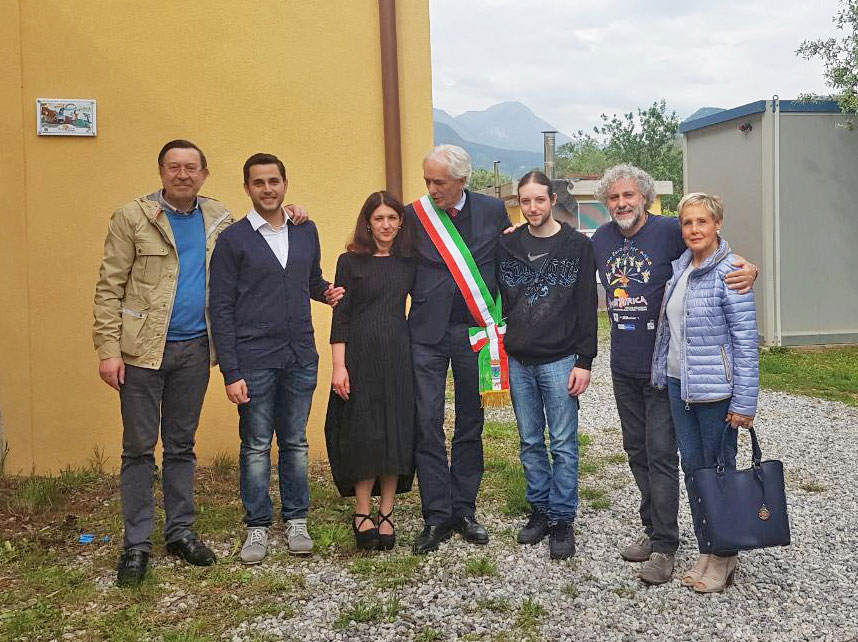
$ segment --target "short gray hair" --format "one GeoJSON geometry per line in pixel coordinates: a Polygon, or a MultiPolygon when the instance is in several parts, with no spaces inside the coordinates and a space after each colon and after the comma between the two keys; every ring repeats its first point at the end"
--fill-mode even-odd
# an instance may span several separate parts
{"type": "Polygon", "coordinates": [[[715,223],[719,223],[723,221],[723,214],[724,210],[723,201],[718,195],[710,195],[700,192],[686,194],[680,201],[677,208],[678,218],[682,221],[682,211],[687,206],[699,205],[705,208],[712,217],[715,223]]]}
{"type": "Polygon", "coordinates": [[[429,160],[438,162],[446,166],[451,177],[455,179],[464,179],[467,184],[472,172],[471,159],[467,151],[458,146],[447,144],[435,146],[424,158],[424,163],[429,160]]]}
{"type": "Polygon", "coordinates": [[[632,179],[645,199],[645,208],[648,209],[656,199],[656,191],[654,181],[648,173],[638,167],[628,164],[620,164],[607,169],[597,185],[594,194],[595,198],[607,206],[608,193],[616,182],[627,179],[632,179]]]}

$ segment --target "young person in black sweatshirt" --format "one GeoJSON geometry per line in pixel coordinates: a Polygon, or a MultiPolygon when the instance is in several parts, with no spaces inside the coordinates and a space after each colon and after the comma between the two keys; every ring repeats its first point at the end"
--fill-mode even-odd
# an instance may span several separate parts
{"type": "Polygon", "coordinates": [[[597,349],[597,337],[595,265],[592,247],[586,236],[552,218],[551,211],[556,199],[550,180],[542,172],[530,172],[519,181],[518,190],[520,206],[528,224],[501,238],[498,262],[498,279],[507,327],[504,343],[509,359],[510,390],[521,440],[521,458],[527,485],[526,498],[533,509],[527,524],[518,533],[518,543],[534,545],[549,535],[550,557],[560,559],[575,555],[573,526],[578,504],[578,398],[589,386],[591,364],[597,349]],[[543,441],[547,418],[551,456],[550,461],[543,441]]]}

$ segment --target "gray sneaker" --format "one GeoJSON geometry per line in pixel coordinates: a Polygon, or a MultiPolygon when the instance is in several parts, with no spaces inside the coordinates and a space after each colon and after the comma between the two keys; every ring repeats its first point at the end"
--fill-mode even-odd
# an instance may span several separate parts
{"type": "Polygon", "coordinates": [[[624,560],[632,562],[644,562],[650,559],[652,552],[652,547],[648,535],[644,535],[636,541],[620,549],[620,555],[624,560]]]}
{"type": "Polygon", "coordinates": [[[247,536],[239,555],[242,562],[247,565],[256,564],[260,563],[267,556],[268,540],[268,527],[249,527],[247,530],[247,536]]]}
{"type": "Polygon", "coordinates": [[[313,547],[313,542],[308,533],[307,528],[306,519],[292,519],[287,521],[286,526],[286,534],[289,552],[296,555],[311,555],[313,547]]]}
{"type": "Polygon", "coordinates": [[[662,553],[654,552],[648,561],[644,562],[641,567],[639,573],[639,577],[644,584],[653,585],[664,584],[671,579],[674,568],[674,555],[662,553]]]}

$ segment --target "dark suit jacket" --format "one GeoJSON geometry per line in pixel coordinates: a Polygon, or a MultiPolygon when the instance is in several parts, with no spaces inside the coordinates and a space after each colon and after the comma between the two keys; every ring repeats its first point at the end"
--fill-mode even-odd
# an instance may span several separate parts
{"type": "MultiPolygon", "coordinates": [[[[455,293],[458,288],[440,254],[423,228],[412,206],[408,205],[405,212],[416,229],[418,262],[413,290],[409,319],[411,337],[414,342],[433,345],[441,341],[447,328],[455,293]]],[[[501,232],[511,224],[502,201],[496,198],[467,191],[466,208],[470,208],[469,216],[471,225],[469,249],[492,295],[497,296],[495,268],[496,252],[501,232]]]]}

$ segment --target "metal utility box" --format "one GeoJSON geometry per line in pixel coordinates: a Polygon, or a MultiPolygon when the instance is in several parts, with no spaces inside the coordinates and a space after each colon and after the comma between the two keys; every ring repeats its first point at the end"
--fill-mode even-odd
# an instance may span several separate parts
{"type": "Polygon", "coordinates": [[[836,103],[780,100],[776,97],[684,122],[678,128],[683,136],[685,192],[703,192],[720,195],[724,199],[725,211],[722,233],[734,251],[759,265],[761,272],[755,288],[761,342],[768,346],[858,343],[858,129],[851,129],[836,103]]]}

